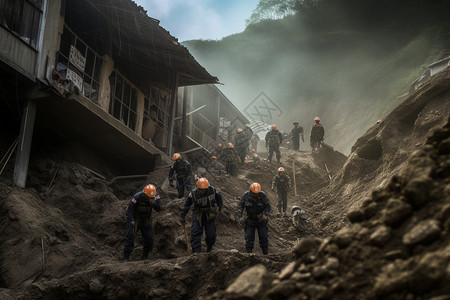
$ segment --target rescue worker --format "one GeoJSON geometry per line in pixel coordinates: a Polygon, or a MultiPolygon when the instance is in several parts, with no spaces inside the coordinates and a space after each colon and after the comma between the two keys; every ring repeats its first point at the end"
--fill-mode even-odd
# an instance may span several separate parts
{"type": "Polygon", "coordinates": [[[222,161],[222,157],[224,148],[222,143],[218,143],[215,154],[213,155],[220,161],[222,161]]]}
{"type": "Polygon", "coordinates": [[[174,163],[171,168],[169,172],[169,176],[168,177],[170,186],[174,187],[173,180],[174,182],[174,173],[176,173],[176,183],[177,183],[176,187],[178,191],[178,198],[184,198],[184,193],[185,187],[189,192],[191,189],[191,181],[193,177],[191,166],[189,162],[182,157],[179,153],[175,153],[173,156],[174,163]]]}
{"type": "Polygon", "coordinates": [[[260,160],[259,155],[256,153],[254,153],[253,156],[253,162],[259,162],[260,160]]]}
{"type": "Polygon", "coordinates": [[[246,163],[245,162],[245,159],[249,145],[249,141],[241,128],[237,128],[237,133],[235,137],[235,141],[234,146],[235,146],[236,152],[239,157],[242,164],[246,163]]]}
{"type": "Polygon", "coordinates": [[[300,143],[299,145],[300,137],[304,143],[304,136],[303,127],[299,126],[299,124],[298,122],[294,122],[293,124],[294,126],[290,133],[290,137],[293,143],[293,148],[295,151],[299,151],[300,143]]]}
{"type": "Polygon", "coordinates": [[[185,218],[192,204],[194,204],[191,229],[191,243],[192,253],[201,252],[201,240],[204,230],[205,234],[205,240],[207,247],[207,252],[210,252],[216,240],[216,225],[215,221],[218,214],[222,209],[223,205],[222,197],[213,186],[210,186],[206,178],[199,178],[197,182],[197,188],[188,194],[181,215],[181,221],[184,225],[186,221],[185,218]]]}
{"type": "Polygon", "coordinates": [[[239,159],[234,149],[234,145],[230,142],[229,142],[223,152],[223,159],[225,166],[226,172],[232,176],[236,175],[236,161],[239,159]]]}
{"type": "Polygon", "coordinates": [[[319,148],[322,144],[324,137],[324,128],[322,124],[320,124],[320,117],[315,117],[314,122],[315,120],[315,123],[312,127],[310,137],[310,144],[313,151],[314,151],[319,148]]]}
{"type": "Polygon", "coordinates": [[[253,149],[257,149],[257,146],[260,139],[258,135],[257,134],[253,134],[251,139],[250,142],[251,146],[253,149]]]}
{"type": "Polygon", "coordinates": [[[156,194],[156,189],[154,185],[150,184],[145,186],[143,191],[136,193],[131,200],[126,210],[127,226],[124,247],[124,262],[128,262],[134,246],[135,235],[139,230],[144,240],[143,248],[141,260],[148,259],[149,252],[151,252],[153,244],[152,225],[152,212],[153,208],[157,212],[161,211],[162,207],[160,200],[160,196],[156,194]]]}
{"type": "Polygon", "coordinates": [[[272,125],[272,130],[267,133],[265,137],[266,144],[266,148],[269,150],[268,161],[271,162],[272,158],[274,152],[276,152],[276,157],[278,162],[280,162],[281,156],[281,154],[279,148],[283,140],[282,135],[277,129],[276,125],[272,125]]]}
{"type": "Polygon", "coordinates": [[[259,243],[263,254],[268,254],[268,220],[271,208],[269,199],[265,193],[261,189],[260,184],[255,182],[250,185],[250,190],[244,193],[238,205],[237,219],[240,220],[243,216],[244,211],[245,209],[246,216],[244,222],[244,229],[245,245],[247,253],[252,253],[255,240],[255,230],[258,230],[259,243]]]}
{"type": "Polygon", "coordinates": [[[287,196],[289,189],[291,186],[291,182],[290,178],[286,173],[284,168],[280,167],[279,169],[278,167],[278,174],[274,176],[272,183],[272,190],[273,192],[276,188],[277,196],[277,204],[278,212],[277,216],[286,215],[287,205],[287,196]]]}

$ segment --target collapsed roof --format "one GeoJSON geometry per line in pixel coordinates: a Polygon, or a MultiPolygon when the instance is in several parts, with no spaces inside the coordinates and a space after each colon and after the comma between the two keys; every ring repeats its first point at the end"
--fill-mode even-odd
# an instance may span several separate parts
{"type": "Polygon", "coordinates": [[[138,86],[145,85],[144,80],[162,84],[167,87],[171,85],[170,81],[175,79],[174,74],[178,74],[178,86],[184,86],[202,84],[218,83],[218,78],[211,75],[200,65],[184,46],[166,30],[159,25],[159,21],[148,16],[145,10],[132,1],[128,0],[69,0],[67,3],[65,20],[69,27],[73,30],[100,54],[109,54],[122,73],[138,86]]]}

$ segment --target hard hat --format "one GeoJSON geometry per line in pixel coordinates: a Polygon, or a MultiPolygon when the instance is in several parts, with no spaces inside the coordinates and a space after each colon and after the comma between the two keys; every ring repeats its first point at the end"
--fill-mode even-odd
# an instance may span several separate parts
{"type": "Polygon", "coordinates": [[[182,156],[178,153],[175,153],[173,156],[173,160],[176,160],[180,158],[182,156]]]}
{"type": "Polygon", "coordinates": [[[252,152],[256,152],[256,150],[255,149],[251,149],[252,152]]]}
{"type": "Polygon", "coordinates": [[[298,206],[293,206],[291,210],[291,214],[293,214],[293,212],[297,210],[301,210],[302,209],[298,206]]]}
{"type": "Polygon", "coordinates": [[[287,140],[286,144],[290,144],[289,140],[288,142],[287,140]]]}
{"type": "Polygon", "coordinates": [[[254,157],[258,157],[259,155],[256,153],[253,154],[254,157]]]}
{"type": "Polygon", "coordinates": [[[377,121],[378,124],[382,122],[381,118],[380,120],[377,121]]]}
{"type": "Polygon", "coordinates": [[[208,180],[205,178],[199,178],[197,184],[198,188],[202,189],[206,189],[208,186],[208,180]]]}
{"type": "Polygon", "coordinates": [[[315,116],[314,121],[320,121],[320,117],[316,117],[315,116]]]}
{"type": "Polygon", "coordinates": [[[213,159],[217,159],[217,157],[215,156],[210,157],[213,159]]]}
{"type": "Polygon", "coordinates": [[[294,122],[293,125],[299,124],[299,122],[294,122]]]}
{"type": "Polygon", "coordinates": [[[223,144],[222,143],[218,143],[218,147],[221,148],[223,147],[223,144]]]}
{"type": "Polygon", "coordinates": [[[150,184],[144,187],[144,192],[147,196],[152,198],[156,196],[156,189],[154,185],[150,184]]]}
{"type": "Polygon", "coordinates": [[[273,124],[271,128],[273,129],[271,130],[276,130],[277,128],[275,124],[273,124]]]}
{"type": "Polygon", "coordinates": [[[286,170],[282,167],[279,167],[278,170],[278,172],[283,172],[286,170]]]}
{"type": "Polygon", "coordinates": [[[233,148],[234,146],[230,141],[227,145],[228,148],[233,148]]]}
{"type": "Polygon", "coordinates": [[[237,131],[239,133],[243,131],[243,129],[242,128],[238,128],[237,131]]]}
{"type": "Polygon", "coordinates": [[[260,184],[255,182],[256,183],[252,183],[250,186],[250,188],[251,192],[255,193],[259,193],[261,191],[261,187],[260,184]]]}

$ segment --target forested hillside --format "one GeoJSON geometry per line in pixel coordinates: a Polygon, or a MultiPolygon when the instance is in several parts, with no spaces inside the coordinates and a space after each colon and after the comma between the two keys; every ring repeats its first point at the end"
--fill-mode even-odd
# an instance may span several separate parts
{"type": "Polygon", "coordinates": [[[211,74],[217,75],[224,85],[219,87],[239,109],[243,110],[261,92],[265,92],[284,112],[273,120],[282,130],[291,130],[293,120],[299,121],[308,134],[313,118],[317,115],[321,117],[326,130],[325,142],[348,155],[357,138],[378,120],[384,117],[405,98],[400,96],[408,92],[410,84],[423,72],[425,66],[449,54],[450,42],[448,15],[450,1],[410,1],[342,0],[292,1],[262,0],[248,20],[248,26],[244,32],[227,37],[219,41],[197,40],[183,42],[211,74]]]}

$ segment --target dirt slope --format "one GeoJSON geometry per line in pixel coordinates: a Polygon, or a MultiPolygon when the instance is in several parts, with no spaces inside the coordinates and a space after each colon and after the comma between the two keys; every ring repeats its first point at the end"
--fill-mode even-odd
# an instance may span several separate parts
{"type": "Polygon", "coordinates": [[[333,179],[330,185],[314,194],[307,200],[311,214],[313,225],[323,230],[323,236],[336,231],[348,224],[347,212],[360,207],[371,194],[373,190],[386,186],[394,175],[402,171],[406,166],[406,159],[415,151],[422,148],[434,129],[444,126],[450,113],[450,68],[436,75],[419,89],[409,95],[406,100],[395,109],[379,123],[370,128],[355,144],[342,170],[333,179]]]}
{"type": "MultiPolygon", "coordinates": [[[[40,151],[32,158],[28,189],[18,189],[11,184],[12,166],[8,165],[6,172],[0,179],[0,220],[1,236],[0,253],[1,275],[0,298],[15,299],[46,298],[50,299],[69,298],[94,298],[115,299],[124,298],[193,299],[223,289],[244,269],[257,264],[263,264],[275,273],[295,257],[290,250],[301,236],[317,236],[315,227],[307,227],[301,230],[294,228],[289,217],[277,218],[273,216],[270,223],[269,256],[262,256],[257,242],[252,256],[245,253],[243,230],[236,221],[237,203],[252,182],[259,181],[271,200],[273,215],[276,213],[276,196],[270,189],[272,179],[281,164],[266,162],[250,163],[240,167],[236,177],[227,176],[220,166],[191,155],[193,167],[198,176],[204,176],[223,194],[224,208],[218,219],[218,238],[213,252],[187,256],[185,235],[178,217],[185,200],[175,198],[173,188],[166,193],[162,187],[170,166],[162,166],[146,178],[106,180],[80,165],[59,160],[45,151],[40,151]],[[136,237],[136,248],[132,254],[130,263],[120,263],[126,223],[124,213],[130,197],[150,182],[156,185],[162,197],[163,211],[154,214],[154,248],[148,261],[138,261],[142,251],[142,241],[140,237],[136,237]]],[[[288,207],[300,204],[302,199],[328,183],[329,179],[324,164],[328,164],[334,173],[345,163],[345,156],[329,149],[328,157],[313,157],[308,153],[283,152],[282,163],[293,178],[292,168],[294,160],[296,167],[296,185],[299,196],[290,195],[288,207]]]]}
{"type": "Polygon", "coordinates": [[[293,248],[296,258],[280,272],[276,273],[269,271],[262,265],[255,266],[241,274],[225,291],[221,291],[204,299],[431,299],[435,300],[450,299],[450,188],[450,117],[445,127],[436,131],[429,137],[422,149],[414,152],[409,159],[407,165],[382,188],[374,192],[365,201],[362,207],[348,214],[352,224],[343,228],[331,236],[324,239],[312,238],[304,238],[293,248]]]}

